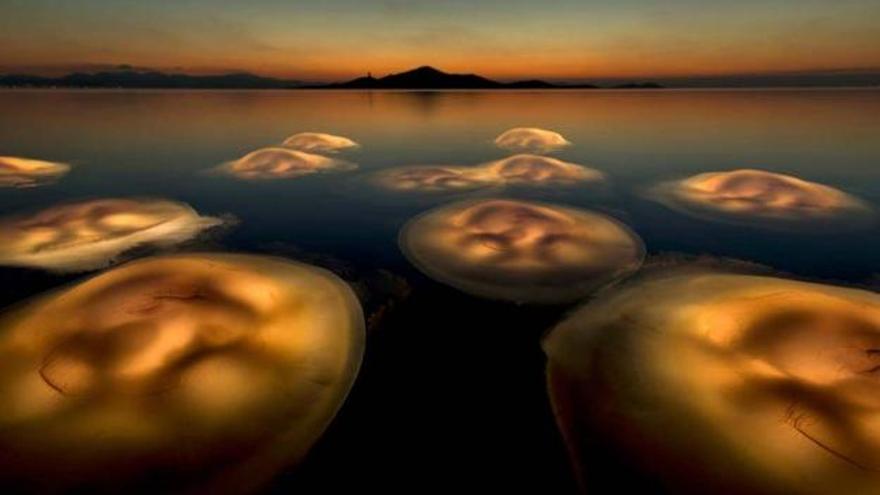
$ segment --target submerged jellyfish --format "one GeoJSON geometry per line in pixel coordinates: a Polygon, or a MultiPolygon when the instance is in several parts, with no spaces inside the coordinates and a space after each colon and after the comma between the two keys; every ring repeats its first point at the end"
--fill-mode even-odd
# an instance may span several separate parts
{"type": "Polygon", "coordinates": [[[193,254],[141,259],[40,298],[0,318],[0,479],[27,492],[60,492],[80,486],[112,491],[236,493],[255,489],[282,468],[297,463],[326,428],[346,396],[358,370],[364,346],[364,321],[360,306],[350,287],[333,274],[317,267],[264,256],[220,254],[193,254]]]}
{"type": "Polygon", "coordinates": [[[676,210],[695,216],[712,220],[784,230],[807,231],[834,229],[845,229],[864,224],[872,219],[872,210],[863,201],[840,190],[787,175],[752,169],[742,169],[725,172],[704,173],[682,180],[662,183],[651,190],[650,197],[676,210]]]}
{"type": "Polygon", "coordinates": [[[220,225],[223,221],[217,218],[201,216],[187,204],[161,199],[111,199],[90,200],[53,206],[32,214],[0,218],[0,265],[35,267],[64,272],[88,270],[108,266],[120,254],[140,245],[170,246],[193,238],[203,230],[220,225]]]}
{"type": "Polygon", "coordinates": [[[475,172],[474,167],[450,166],[411,166],[384,170],[374,175],[374,182],[384,188],[397,191],[428,192],[449,192],[464,191],[489,187],[495,185],[489,178],[475,172]]]}
{"type": "Polygon", "coordinates": [[[479,167],[481,175],[494,177],[496,182],[507,184],[526,184],[530,185],[549,184],[568,184],[580,182],[598,182],[604,180],[604,174],[596,170],[572,163],[549,157],[530,154],[518,154],[513,156],[484,164],[479,167]]]}
{"type": "Polygon", "coordinates": [[[358,143],[346,137],[323,133],[311,132],[303,132],[288,137],[282,144],[283,147],[311,153],[323,153],[325,154],[336,153],[343,150],[359,147],[358,143]]]}
{"type": "Polygon", "coordinates": [[[560,134],[556,132],[538,128],[520,127],[510,129],[504,132],[495,139],[494,144],[500,148],[511,151],[522,152],[542,153],[554,151],[572,144],[560,134]]]}
{"type": "Polygon", "coordinates": [[[643,260],[644,250],[641,240],[625,226],[610,217],[594,212],[559,206],[513,200],[492,199],[454,203],[428,212],[410,221],[400,232],[400,246],[412,263],[428,275],[468,293],[483,297],[529,303],[561,303],[573,301],[616,279],[637,269],[643,260]]]}
{"type": "Polygon", "coordinates": [[[252,152],[237,160],[222,165],[216,170],[240,179],[255,180],[288,179],[323,172],[351,170],[358,167],[353,163],[310,153],[280,148],[264,148],[252,152]]]}
{"type": "Polygon", "coordinates": [[[71,167],[67,164],[9,156],[0,156],[0,187],[35,187],[53,182],[68,173],[71,167]]]}
{"type": "Polygon", "coordinates": [[[628,466],[671,493],[878,493],[880,474],[880,295],[871,292],[770,277],[701,271],[673,271],[636,281],[584,306],[552,330],[545,339],[552,402],[559,423],[587,490],[611,482],[600,461],[613,452],[628,466]]]}

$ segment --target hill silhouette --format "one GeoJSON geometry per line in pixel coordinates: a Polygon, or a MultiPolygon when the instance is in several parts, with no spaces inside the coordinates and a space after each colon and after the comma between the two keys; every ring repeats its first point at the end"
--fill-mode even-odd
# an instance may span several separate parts
{"type": "Polygon", "coordinates": [[[558,85],[539,80],[529,80],[506,83],[493,80],[474,74],[461,74],[447,73],[430,66],[422,66],[415,69],[378,78],[370,76],[362,77],[345,82],[316,86],[311,87],[326,89],[542,89],[565,88],[597,88],[592,85],[576,85],[568,86],[558,85]]]}
{"type": "MultiPolygon", "coordinates": [[[[510,82],[500,82],[475,74],[461,74],[447,73],[430,66],[423,66],[407,71],[376,78],[370,75],[339,83],[308,85],[300,81],[259,76],[244,72],[213,75],[194,75],[134,69],[127,66],[121,66],[117,69],[92,73],[77,72],[59,77],[46,77],[30,75],[0,75],[0,87],[112,88],[177,89],[348,89],[391,89],[414,90],[475,89],[489,90],[494,89],[590,89],[599,87],[591,84],[557,84],[535,79],[510,82]]],[[[633,83],[614,87],[618,88],[649,89],[662,87],[655,83],[633,83]]]]}

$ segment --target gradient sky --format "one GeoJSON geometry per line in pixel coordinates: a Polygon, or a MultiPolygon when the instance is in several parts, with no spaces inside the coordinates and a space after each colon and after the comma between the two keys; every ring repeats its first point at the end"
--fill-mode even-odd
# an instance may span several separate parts
{"type": "Polygon", "coordinates": [[[236,70],[308,80],[338,80],[370,72],[379,75],[428,64],[452,72],[474,72],[500,79],[535,77],[558,79],[701,76],[802,71],[873,70],[880,68],[880,0],[740,0],[735,2],[708,0],[374,0],[328,0],[307,2],[291,0],[0,0],[0,71],[50,74],[78,69],[99,69],[119,64],[200,73],[236,70]]]}

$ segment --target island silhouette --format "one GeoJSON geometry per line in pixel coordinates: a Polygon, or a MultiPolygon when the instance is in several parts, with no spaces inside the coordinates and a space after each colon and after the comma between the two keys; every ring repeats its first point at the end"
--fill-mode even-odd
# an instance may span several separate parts
{"type": "MultiPolygon", "coordinates": [[[[365,89],[432,90],[465,89],[497,90],[512,89],[596,89],[600,87],[592,84],[557,84],[535,79],[510,82],[500,82],[475,74],[463,74],[447,73],[430,66],[423,66],[407,71],[376,78],[370,74],[349,81],[320,84],[305,83],[301,81],[260,76],[244,72],[214,75],[196,75],[132,69],[127,66],[121,66],[116,70],[89,73],[77,72],[59,77],[47,77],[31,75],[0,75],[0,87],[118,88],[171,89],[365,89]]],[[[623,89],[645,89],[660,88],[660,84],[649,82],[638,82],[607,87],[623,89]]]]}

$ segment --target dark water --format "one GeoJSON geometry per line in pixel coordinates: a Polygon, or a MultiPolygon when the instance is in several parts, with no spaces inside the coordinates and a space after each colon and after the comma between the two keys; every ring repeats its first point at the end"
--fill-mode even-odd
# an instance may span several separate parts
{"type": "MultiPolygon", "coordinates": [[[[512,126],[537,126],[559,131],[575,144],[554,156],[603,170],[614,184],[608,193],[522,189],[503,193],[602,210],[624,221],[644,239],[650,257],[685,254],[735,258],[763,264],[797,276],[861,284],[876,284],[880,265],[880,231],[783,233],[693,219],[642,199],[636,192],[656,182],[707,171],[750,167],[782,172],[836,187],[880,205],[880,90],[666,91],[499,92],[414,92],[0,91],[0,153],[73,163],[75,169],[57,184],[35,189],[0,189],[0,211],[3,215],[75,199],[108,196],[159,196],[187,202],[203,214],[231,213],[241,222],[207,246],[213,249],[288,254],[338,267],[354,279],[369,279],[381,269],[406,279],[412,290],[371,330],[363,369],[351,396],[328,432],[299,471],[282,474],[273,486],[280,492],[329,493],[344,489],[420,492],[427,487],[509,490],[538,486],[548,493],[575,491],[546,397],[540,335],[566,312],[566,308],[531,308],[474,299],[426,279],[407,263],[396,246],[398,228],[414,215],[450,199],[389,193],[370,186],[365,175],[382,168],[422,164],[474,164],[506,156],[492,145],[492,138],[512,126]],[[246,182],[200,172],[301,131],[327,132],[355,138],[363,147],[345,157],[360,164],[358,171],[265,182],[246,182]]],[[[0,269],[0,303],[7,305],[73,279],[24,269],[0,269]]]]}

